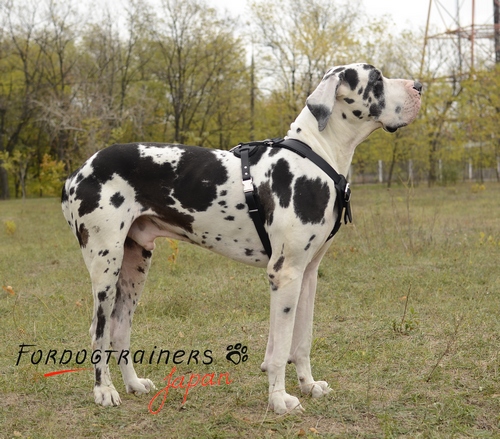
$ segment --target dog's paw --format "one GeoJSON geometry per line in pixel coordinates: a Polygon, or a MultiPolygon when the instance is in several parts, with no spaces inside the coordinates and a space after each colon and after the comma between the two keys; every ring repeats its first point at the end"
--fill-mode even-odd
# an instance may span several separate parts
{"type": "Polygon", "coordinates": [[[156,389],[156,388],[152,381],[148,379],[144,378],[138,378],[134,381],[126,384],[127,393],[132,393],[137,396],[148,393],[152,390],[156,389]]]}
{"type": "Polygon", "coordinates": [[[314,398],[318,398],[323,396],[327,394],[332,391],[327,382],[323,381],[316,381],[305,385],[301,385],[301,390],[303,394],[310,395],[314,398]]]}
{"type": "Polygon", "coordinates": [[[105,407],[112,406],[117,406],[121,404],[121,400],[119,395],[114,386],[96,385],[94,388],[94,397],[95,403],[101,405],[105,407]]]}
{"type": "Polygon", "coordinates": [[[300,403],[298,398],[288,394],[284,391],[272,393],[269,398],[269,408],[273,410],[276,414],[281,415],[288,413],[300,413],[304,412],[304,410],[300,403]]]}

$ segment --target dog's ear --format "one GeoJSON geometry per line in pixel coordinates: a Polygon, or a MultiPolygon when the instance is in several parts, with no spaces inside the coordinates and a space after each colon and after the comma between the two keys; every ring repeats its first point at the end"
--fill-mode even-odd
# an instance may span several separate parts
{"type": "Polygon", "coordinates": [[[332,113],[336,98],[338,88],[343,78],[343,72],[338,69],[330,69],[325,75],[320,83],[310,96],[306,99],[306,104],[308,108],[317,120],[319,131],[324,131],[330,116],[332,113]]]}

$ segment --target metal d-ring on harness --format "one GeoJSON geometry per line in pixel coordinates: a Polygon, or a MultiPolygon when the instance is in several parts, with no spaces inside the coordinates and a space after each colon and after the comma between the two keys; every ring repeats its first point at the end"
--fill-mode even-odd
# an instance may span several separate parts
{"type": "Polygon", "coordinates": [[[254,224],[268,257],[271,257],[272,250],[269,237],[264,227],[264,218],[262,210],[255,193],[255,189],[250,171],[250,162],[249,158],[261,147],[279,147],[287,149],[296,153],[302,157],[308,159],[314,163],[334,181],[337,196],[335,206],[338,206],[338,215],[334,227],[327,240],[331,239],[335,235],[339,229],[341,224],[342,213],[344,213],[344,223],[352,222],[352,215],[350,205],[351,191],[345,176],[339,174],[320,156],[313,151],[307,144],[295,139],[268,139],[268,140],[245,143],[241,143],[231,150],[237,157],[241,158],[242,180],[244,193],[250,216],[254,224]]]}

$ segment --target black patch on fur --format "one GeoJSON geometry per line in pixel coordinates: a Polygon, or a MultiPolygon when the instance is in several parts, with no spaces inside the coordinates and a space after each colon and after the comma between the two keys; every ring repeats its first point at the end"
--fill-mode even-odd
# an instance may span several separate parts
{"type": "MultiPolygon", "coordinates": [[[[68,192],[67,194],[65,186],[63,186],[61,196],[61,203],[67,202],[69,198],[68,197],[68,192]]],[[[73,190],[74,192],[74,188],[71,188],[70,191],[73,190]]]]}
{"type": "Polygon", "coordinates": [[[330,196],[330,191],[326,182],[322,181],[319,177],[313,180],[304,176],[297,179],[295,183],[293,200],[294,202],[294,210],[297,216],[302,222],[304,224],[310,223],[315,224],[319,224],[325,216],[325,212],[330,196]]]}
{"type": "Polygon", "coordinates": [[[276,164],[272,172],[272,190],[276,195],[278,197],[280,206],[286,209],[289,205],[291,200],[292,192],[291,184],[293,179],[293,175],[290,171],[290,167],[288,162],[284,159],[280,158],[276,164]]]}
{"type": "Polygon", "coordinates": [[[285,259],[285,257],[284,256],[280,256],[274,265],[273,268],[274,271],[277,272],[281,270],[283,266],[285,259]]]}
{"type": "Polygon", "coordinates": [[[147,259],[151,258],[152,254],[152,252],[144,249],[142,251],[142,255],[143,259],[147,259]]]}
{"type": "MultiPolygon", "coordinates": [[[[101,183],[96,175],[92,174],[81,181],[78,185],[76,191],[75,199],[82,200],[78,210],[79,216],[81,217],[92,212],[98,208],[100,200],[101,183]]],[[[103,183],[109,180],[107,176],[103,183]]]]}
{"type": "Polygon", "coordinates": [[[122,309],[125,302],[125,298],[124,298],[120,288],[117,284],[116,290],[116,294],[114,306],[111,315],[112,319],[118,315],[119,317],[122,313],[122,309]]]}
{"type": "Polygon", "coordinates": [[[382,110],[379,105],[375,104],[371,104],[369,108],[370,114],[370,116],[378,117],[381,113],[382,110]]]}
{"type": "Polygon", "coordinates": [[[344,73],[344,79],[349,85],[351,90],[355,90],[355,89],[359,83],[359,77],[358,72],[354,69],[346,69],[344,73]]]}
{"type": "Polygon", "coordinates": [[[179,162],[177,169],[177,177],[173,182],[173,196],[180,202],[183,207],[192,212],[206,211],[217,197],[217,186],[224,184],[228,178],[227,171],[225,167],[212,150],[198,147],[183,147],[184,151],[179,162]]]}
{"type": "Polygon", "coordinates": [[[328,119],[331,114],[330,109],[327,107],[323,105],[315,105],[307,104],[307,106],[313,115],[317,120],[324,120],[328,119]]]}
{"type": "Polygon", "coordinates": [[[245,249],[245,255],[248,256],[252,256],[254,252],[254,250],[250,249],[245,249]]]}
{"type": "Polygon", "coordinates": [[[285,307],[283,310],[284,313],[290,313],[288,312],[292,309],[289,307],[285,307]]]}
{"type": "Polygon", "coordinates": [[[229,221],[234,221],[235,219],[235,217],[230,215],[230,216],[225,217],[224,220],[229,221]]]}
{"type": "Polygon", "coordinates": [[[370,106],[370,111],[372,115],[376,116],[380,114],[381,110],[385,108],[384,89],[383,77],[379,71],[373,68],[369,75],[369,80],[364,91],[363,95],[363,99],[371,102],[370,99],[369,94],[372,93],[374,98],[378,101],[378,107],[379,111],[377,115],[373,113],[370,106]]]}
{"type": "Polygon", "coordinates": [[[118,208],[122,205],[125,200],[125,198],[118,192],[117,192],[111,197],[110,201],[112,205],[116,208],[118,208]]]}
{"type": "Polygon", "coordinates": [[[362,118],[362,112],[359,110],[355,110],[351,112],[353,113],[353,115],[360,119],[362,118]]]}
{"type": "Polygon", "coordinates": [[[237,204],[235,207],[237,208],[235,209],[242,210],[247,206],[245,204],[241,203],[237,204]]]}
{"type": "Polygon", "coordinates": [[[257,194],[258,200],[262,208],[264,215],[265,222],[269,225],[271,225],[273,221],[273,216],[275,208],[275,204],[274,199],[270,185],[268,181],[261,184],[258,189],[257,194]]]}
{"type": "Polygon", "coordinates": [[[101,369],[98,367],[96,367],[95,370],[95,385],[101,385],[101,369]]]}
{"type": "Polygon", "coordinates": [[[75,219],[75,229],[77,238],[79,242],[81,248],[85,248],[88,242],[89,237],[89,233],[83,222],[82,224],[81,222],[80,227],[77,226],[77,222],[75,219]]]}
{"type": "Polygon", "coordinates": [[[104,328],[106,323],[106,321],[103,310],[101,305],[99,305],[97,311],[96,315],[97,319],[96,326],[96,338],[98,339],[102,338],[104,332],[104,328]]]}
{"type": "Polygon", "coordinates": [[[355,102],[355,100],[350,98],[344,98],[344,101],[349,104],[351,104],[355,102]]]}

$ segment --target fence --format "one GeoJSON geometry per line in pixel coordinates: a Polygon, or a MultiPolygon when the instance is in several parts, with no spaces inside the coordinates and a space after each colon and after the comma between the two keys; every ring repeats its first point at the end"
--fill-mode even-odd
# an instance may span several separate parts
{"type": "MultiPolygon", "coordinates": [[[[395,163],[391,172],[391,164],[380,160],[378,162],[370,164],[366,164],[362,167],[355,164],[351,166],[348,177],[349,181],[356,184],[385,183],[413,182],[414,184],[427,183],[430,177],[429,167],[420,163],[416,163],[412,160],[404,162],[395,163]]],[[[469,181],[473,182],[500,181],[500,157],[498,157],[496,168],[487,168],[475,166],[471,160],[465,162],[445,162],[438,160],[435,172],[435,178],[436,183],[445,185],[469,181]]]]}

